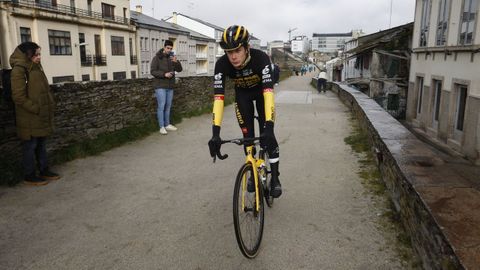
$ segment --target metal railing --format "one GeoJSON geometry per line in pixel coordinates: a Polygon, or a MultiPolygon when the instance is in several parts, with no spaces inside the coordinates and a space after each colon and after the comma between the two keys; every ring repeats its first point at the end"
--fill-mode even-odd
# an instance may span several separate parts
{"type": "Polygon", "coordinates": [[[102,13],[89,10],[81,9],[71,6],[58,4],[52,5],[51,1],[42,0],[38,1],[26,0],[0,0],[0,2],[7,3],[12,3],[13,5],[29,7],[34,8],[51,11],[68,15],[84,17],[92,18],[94,19],[110,21],[123,24],[127,24],[131,21],[128,18],[116,16],[106,16],[102,13]]]}
{"type": "Polygon", "coordinates": [[[130,58],[130,64],[133,65],[137,65],[138,63],[137,56],[135,55],[131,55],[130,58]]]}
{"type": "Polygon", "coordinates": [[[86,55],[85,57],[81,57],[81,66],[92,66],[93,62],[92,57],[92,55],[86,55]]]}
{"type": "Polygon", "coordinates": [[[100,66],[104,66],[107,65],[106,56],[107,55],[94,55],[93,57],[94,61],[94,65],[100,66]]]}

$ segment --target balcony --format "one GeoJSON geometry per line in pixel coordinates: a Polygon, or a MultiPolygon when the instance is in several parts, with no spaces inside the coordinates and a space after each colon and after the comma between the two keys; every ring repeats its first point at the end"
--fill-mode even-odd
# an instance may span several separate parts
{"type": "Polygon", "coordinates": [[[137,57],[136,55],[131,55],[130,58],[130,64],[132,65],[136,65],[138,64],[137,57]]]}
{"type": "Polygon", "coordinates": [[[35,9],[51,11],[57,13],[74,16],[83,17],[113,22],[123,24],[129,24],[130,20],[127,18],[116,16],[104,16],[102,13],[89,10],[80,9],[72,6],[57,4],[52,5],[51,1],[42,0],[38,1],[24,0],[0,0],[0,2],[5,3],[10,3],[16,6],[35,8],[35,9]]]}
{"type": "Polygon", "coordinates": [[[93,57],[94,61],[94,65],[99,66],[105,66],[107,65],[106,56],[107,55],[96,55],[94,56],[93,57]]]}
{"type": "Polygon", "coordinates": [[[207,59],[207,53],[196,53],[196,59],[200,60],[207,59]]]}
{"type": "Polygon", "coordinates": [[[81,62],[81,66],[83,67],[92,66],[93,61],[92,60],[92,55],[87,55],[83,57],[81,56],[80,58],[81,62]]]}

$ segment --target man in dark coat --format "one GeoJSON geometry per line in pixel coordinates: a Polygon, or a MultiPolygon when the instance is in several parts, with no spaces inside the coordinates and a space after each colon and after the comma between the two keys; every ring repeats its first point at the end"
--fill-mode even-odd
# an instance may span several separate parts
{"type": "Polygon", "coordinates": [[[164,44],[164,48],[161,49],[152,60],[151,65],[151,73],[154,77],[153,84],[158,105],[157,110],[157,116],[161,134],[166,135],[170,131],[174,131],[178,129],[170,123],[170,112],[173,99],[173,90],[175,86],[175,72],[181,72],[182,68],[181,64],[177,59],[173,52],[173,42],[170,40],[166,40],[164,44]]]}

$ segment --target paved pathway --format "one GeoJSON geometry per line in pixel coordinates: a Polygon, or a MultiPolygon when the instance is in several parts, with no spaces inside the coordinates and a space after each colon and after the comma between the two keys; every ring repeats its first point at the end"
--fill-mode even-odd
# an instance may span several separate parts
{"type": "MultiPolygon", "coordinates": [[[[254,260],[245,259],[238,249],[234,234],[231,210],[234,177],[243,160],[243,152],[240,147],[231,144],[221,149],[231,157],[213,164],[209,156],[206,143],[210,137],[211,115],[206,115],[184,120],[179,126],[179,131],[163,136],[156,134],[96,156],[76,160],[57,167],[63,178],[44,187],[19,186],[0,190],[0,269],[9,269],[402,269],[400,261],[376,227],[377,210],[359,182],[357,158],[343,140],[351,131],[348,111],[332,93],[318,94],[309,85],[310,77],[297,76],[282,82],[277,89],[277,115],[276,131],[281,151],[281,178],[285,193],[266,214],[266,226],[260,255],[254,260]]],[[[222,138],[238,137],[240,133],[231,105],[226,110],[222,132],[222,138]]]]}

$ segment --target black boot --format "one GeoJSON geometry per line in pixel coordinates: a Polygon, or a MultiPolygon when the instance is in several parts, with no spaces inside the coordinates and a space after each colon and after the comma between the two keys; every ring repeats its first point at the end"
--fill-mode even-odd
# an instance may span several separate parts
{"type": "Polygon", "coordinates": [[[272,163],[270,164],[271,172],[271,188],[270,193],[272,197],[276,198],[280,197],[282,193],[282,189],[278,176],[279,176],[279,172],[278,167],[279,169],[279,162],[275,162],[277,163],[272,163]]]}

